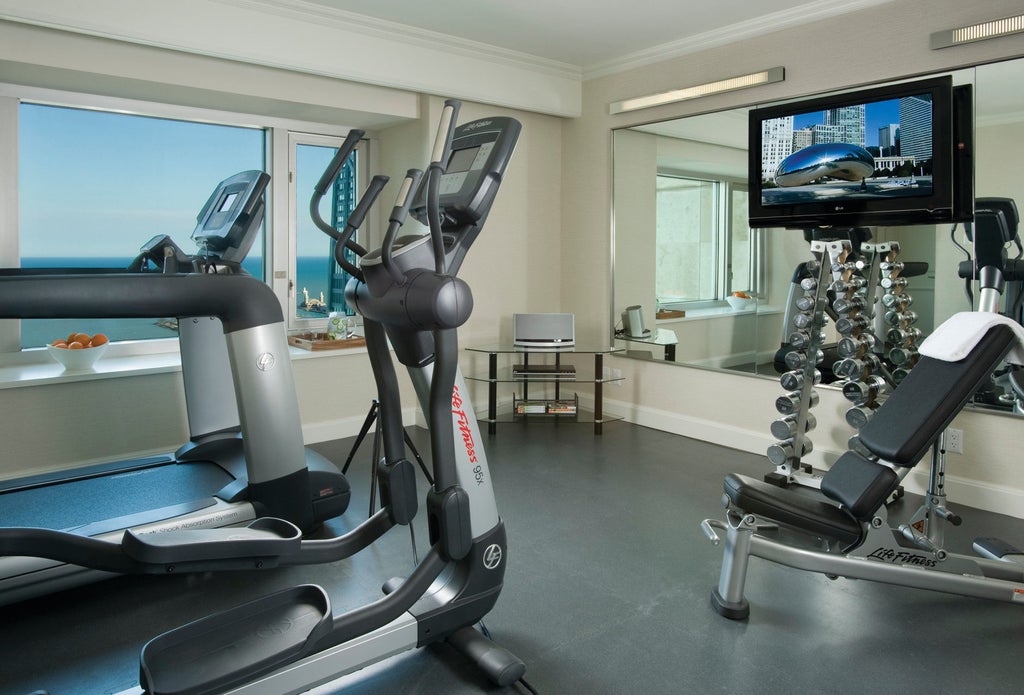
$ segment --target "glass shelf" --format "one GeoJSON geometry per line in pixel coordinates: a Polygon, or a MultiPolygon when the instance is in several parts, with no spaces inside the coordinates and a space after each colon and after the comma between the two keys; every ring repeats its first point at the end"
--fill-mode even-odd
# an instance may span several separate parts
{"type": "Polygon", "coordinates": [[[595,434],[601,434],[603,423],[623,419],[619,416],[607,416],[603,411],[603,384],[624,381],[623,376],[604,378],[603,355],[624,352],[623,348],[613,346],[596,348],[586,346],[535,348],[523,348],[510,345],[468,346],[467,351],[489,354],[487,375],[466,376],[467,380],[488,383],[488,416],[481,420],[488,423],[488,433],[496,434],[496,423],[537,419],[558,420],[567,419],[577,422],[593,423],[595,434]],[[497,408],[498,384],[519,384],[522,393],[514,393],[512,411],[498,415],[497,408]],[[564,392],[579,384],[593,384],[594,406],[593,411],[580,409],[576,393],[570,398],[564,392]],[[562,355],[584,355],[593,357],[593,371],[586,368],[577,373],[575,365],[562,365],[562,355]],[[515,365],[498,368],[498,357],[503,356],[507,361],[509,354],[517,358],[515,365]],[[529,360],[532,355],[537,355],[537,360],[529,360]]]}

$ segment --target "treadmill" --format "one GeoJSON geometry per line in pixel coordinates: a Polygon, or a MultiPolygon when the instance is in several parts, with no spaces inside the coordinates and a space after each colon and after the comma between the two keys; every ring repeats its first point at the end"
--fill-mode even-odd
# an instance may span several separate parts
{"type": "MultiPolygon", "coordinates": [[[[127,269],[0,269],[0,313],[6,318],[177,317],[189,438],[175,453],[99,464],[0,482],[0,502],[4,525],[62,530],[88,537],[118,539],[125,529],[164,531],[226,527],[247,523],[278,506],[276,514],[307,532],[346,510],[350,496],[349,484],[335,465],[304,446],[286,344],[258,356],[278,354],[276,372],[288,372],[283,380],[258,381],[253,390],[235,382],[233,367],[243,379],[249,374],[228,351],[239,315],[266,313],[259,321],[286,338],[279,304],[266,285],[250,276],[240,267],[265,219],[264,193],[271,177],[262,171],[250,169],[221,181],[200,211],[192,237],[200,249],[187,255],[167,235],[150,238],[127,269]],[[216,311],[206,305],[227,304],[216,311]],[[36,301],[37,291],[48,299],[36,301]]],[[[0,562],[0,606],[110,576],[74,565],[39,558],[1,557],[0,562]]]]}

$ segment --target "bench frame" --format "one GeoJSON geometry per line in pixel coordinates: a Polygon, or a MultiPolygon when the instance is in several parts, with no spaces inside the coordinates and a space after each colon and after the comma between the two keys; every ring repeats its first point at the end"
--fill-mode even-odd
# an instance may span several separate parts
{"type": "MultiPolygon", "coordinates": [[[[1000,560],[950,553],[943,546],[943,525],[951,515],[944,507],[944,495],[917,512],[908,524],[891,525],[884,502],[890,488],[873,484],[876,477],[862,471],[874,465],[887,476],[887,485],[898,484],[938,439],[983,379],[1008,351],[1013,337],[1003,325],[990,329],[967,358],[955,364],[924,358],[861,431],[860,442],[864,452],[845,455],[822,480],[822,491],[838,509],[821,509],[801,503],[793,491],[778,488],[766,493],[762,482],[735,475],[735,490],[726,485],[726,522],[706,518],[701,527],[712,543],[723,544],[719,532],[724,532],[722,569],[717,587],[712,592],[712,603],[717,612],[730,619],[747,619],[750,609],[744,593],[750,556],[758,557],[796,569],[910,587],[1024,604],[1024,564],[1015,560],[1021,555],[1009,555],[1000,560]],[[823,551],[770,538],[764,534],[782,528],[798,532],[804,540],[816,541],[823,551]],[[842,509],[848,521],[838,524],[836,518],[842,509]],[[738,503],[755,507],[756,514],[738,507],[738,503]],[[858,523],[861,536],[851,543],[858,523]],[[830,472],[837,482],[826,487],[830,472]],[[839,537],[824,537],[829,530],[839,537]]],[[[938,454],[932,455],[932,486],[944,475],[944,459],[938,454]]]]}

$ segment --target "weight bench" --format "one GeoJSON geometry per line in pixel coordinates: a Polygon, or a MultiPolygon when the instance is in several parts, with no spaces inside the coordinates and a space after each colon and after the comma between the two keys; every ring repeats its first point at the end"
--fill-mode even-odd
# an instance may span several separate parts
{"type": "Polygon", "coordinates": [[[1024,577],[1018,565],[1008,569],[1009,563],[954,555],[939,547],[905,546],[897,541],[916,533],[892,530],[887,524],[885,502],[935,442],[980,385],[1016,343],[1018,337],[1008,325],[996,324],[989,328],[966,357],[953,363],[923,356],[860,432],[858,449],[845,452],[822,477],[821,496],[814,497],[738,474],[727,474],[724,485],[728,524],[706,519],[701,526],[713,542],[720,543],[716,529],[726,533],[722,571],[718,587],[712,591],[712,604],[719,613],[733,619],[746,619],[750,607],[743,595],[748,559],[752,555],[800,569],[996,599],[1021,601],[1024,596],[1024,577]],[[825,540],[826,551],[809,550],[766,538],[757,531],[779,525],[825,540]],[[993,585],[991,575],[1001,580],[993,585]]]}

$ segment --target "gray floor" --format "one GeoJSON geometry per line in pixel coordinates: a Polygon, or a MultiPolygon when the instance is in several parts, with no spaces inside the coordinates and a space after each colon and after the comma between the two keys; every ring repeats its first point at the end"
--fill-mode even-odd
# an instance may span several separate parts
{"type": "MultiPolygon", "coordinates": [[[[586,425],[540,423],[502,425],[486,442],[500,509],[508,528],[510,557],[504,592],[486,622],[495,639],[527,662],[527,678],[540,693],[1020,693],[1024,679],[1024,662],[1019,653],[1024,626],[1023,607],[864,582],[829,579],[753,560],[747,591],[753,610],[748,622],[730,622],[709,607],[709,593],[719,574],[720,553],[697,528],[704,517],[721,517],[721,478],[728,470],[758,475],[767,468],[766,459],[623,423],[608,425],[600,438],[586,425]]],[[[24,695],[40,687],[55,695],[119,692],[137,683],[138,651],[149,637],[218,608],[300,582],[318,582],[330,590],[336,611],[376,599],[381,580],[409,571],[409,533],[397,528],[376,545],[348,561],[322,567],[185,577],[119,578],[0,610],[0,694],[24,695]]],[[[524,690],[494,688],[444,645],[401,655],[316,693],[520,693],[524,690]]],[[[948,545],[966,553],[973,535],[996,535],[1024,544],[1024,522],[960,507],[966,521],[948,545]]],[[[367,510],[369,446],[365,446],[352,470],[355,499],[339,528],[357,523],[367,510]]],[[[336,460],[345,460],[351,439],[317,447],[336,460]]],[[[901,501],[904,514],[916,507],[916,500],[901,501]]],[[[418,525],[419,546],[424,547],[425,530],[418,525]]],[[[427,448],[421,430],[414,437],[427,448]]]]}

